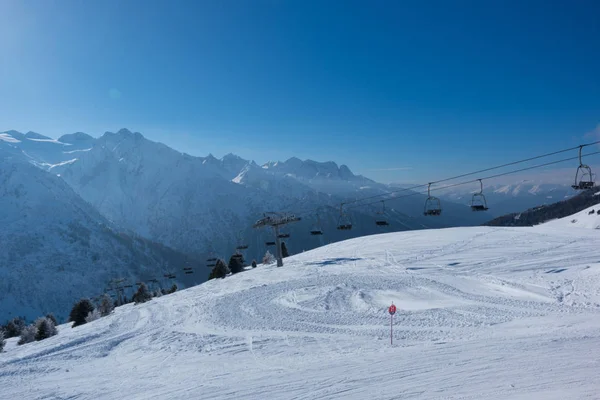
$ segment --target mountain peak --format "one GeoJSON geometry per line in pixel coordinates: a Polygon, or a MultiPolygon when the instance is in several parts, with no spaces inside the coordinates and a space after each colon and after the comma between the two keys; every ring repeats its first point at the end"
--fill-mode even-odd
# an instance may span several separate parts
{"type": "Polygon", "coordinates": [[[66,134],[61,137],[57,140],[63,143],[67,143],[71,144],[76,142],[91,141],[95,139],[91,136],[83,132],[74,132],[76,133],[66,134]]]}
{"type": "Polygon", "coordinates": [[[2,133],[10,136],[15,139],[19,140],[23,140],[25,138],[25,134],[15,130],[7,130],[9,131],[2,132],[2,133]]]}
{"type": "Polygon", "coordinates": [[[223,161],[227,159],[238,160],[242,159],[241,157],[232,153],[225,154],[222,158],[223,161]]]}
{"type": "Polygon", "coordinates": [[[110,136],[125,138],[144,139],[144,137],[141,133],[137,132],[133,132],[126,128],[121,129],[115,133],[109,131],[105,132],[104,136],[105,136],[112,137],[110,136]]]}
{"type": "Polygon", "coordinates": [[[46,140],[50,140],[52,139],[48,137],[32,131],[30,131],[25,134],[25,138],[32,139],[39,139],[46,140]]]}

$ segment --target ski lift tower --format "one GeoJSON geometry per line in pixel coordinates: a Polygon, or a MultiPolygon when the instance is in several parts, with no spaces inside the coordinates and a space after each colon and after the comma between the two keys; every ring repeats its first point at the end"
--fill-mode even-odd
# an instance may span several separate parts
{"type": "Polygon", "coordinates": [[[258,220],[253,226],[253,228],[260,228],[270,226],[274,229],[275,233],[276,249],[277,266],[279,267],[283,266],[281,247],[280,238],[279,228],[290,223],[297,222],[302,219],[292,214],[287,214],[272,212],[267,212],[262,219],[258,220]]]}

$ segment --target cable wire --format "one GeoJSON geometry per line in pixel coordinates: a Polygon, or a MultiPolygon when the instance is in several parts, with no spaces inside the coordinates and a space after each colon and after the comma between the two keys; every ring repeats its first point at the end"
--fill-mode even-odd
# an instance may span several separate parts
{"type": "MultiPolygon", "coordinates": [[[[578,160],[579,156],[573,157],[537,165],[516,170],[480,178],[482,180],[487,180],[496,178],[525,171],[544,167],[569,161],[578,160]]],[[[442,190],[472,183],[476,183],[480,180],[477,179],[466,181],[435,188],[431,188],[430,191],[438,190],[442,190]]],[[[426,194],[428,192],[415,192],[407,195],[386,199],[386,201],[392,201],[407,197],[426,194]]],[[[371,205],[380,203],[381,199],[373,202],[346,207],[346,209],[351,209],[361,207],[365,207],[371,205]]],[[[581,156],[584,157],[600,154],[600,151],[596,151],[581,156]]],[[[462,176],[468,176],[466,174],[462,176]]]]}
{"type": "MultiPolygon", "coordinates": [[[[349,205],[402,192],[411,191],[432,185],[494,170],[503,168],[559,154],[575,150],[579,150],[585,147],[600,144],[600,140],[585,144],[544,154],[499,165],[451,177],[433,181],[427,184],[422,184],[369,196],[354,200],[350,200],[341,202],[342,208],[349,209],[365,206],[381,202],[383,200],[378,200],[374,202],[346,207],[349,205]]],[[[496,178],[502,176],[560,163],[579,159],[579,156],[566,159],[560,160],[499,174],[481,178],[483,180],[496,178]]],[[[475,180],[449,185],[439,188],[431,188],[431,190],[440,190],[479,181],[475,180]]],[[[386,199],[383,201],[388,201],[427,193],[415,192],[410,194],[386,199]]],[[[311,214],[326,206],[322,206],[299,213],[296,215],[311,214]]],[[[594,155],[600,153],[599,151],[582,155],[582,157],[594,155]]]]}

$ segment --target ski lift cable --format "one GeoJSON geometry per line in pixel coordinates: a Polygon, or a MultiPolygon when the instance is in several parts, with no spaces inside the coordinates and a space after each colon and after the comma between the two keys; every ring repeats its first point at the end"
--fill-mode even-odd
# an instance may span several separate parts
{"type": "MultiPolygon", "coordinates": [[[[596,144],[600,144],[600,141],[597,141],[561,150],[516,161],[467,173],[431,182],[431,184],[436,184],[469,176],[482,173],[515,165],[563,153],[575,150],[580,150],[584,147],[596,144]]],[[[428,184],[423,184],[401,189],[400,189],[367,197],[360,199],[347,201],[343,204],[350,204],[383,196],[400,192],[412,190],[428,186],[428,184]]],[[[576,157],[568,160],[578,159],[580,157],[576,157]]]]}
{"type": "MultiPolygon", "coordinates": [[[[477,182],[480,180],[487,180],[534,169],[579,159],[579,156],[554,161],[546,163],[528,167],[506,172],[493,175],[478,179],[460,182],[430,189],[432,190],[441,190],[477,182]]],[[[387,199],[388,202],[394,200],[417,195],[424,195],[428,193],[427,191],[425,192],[416,192],[402,196],[395,197],[387,199]]],[[[363,203],[347,207],[345,209],[349,209],[369,206],[380,202],[379,200],[368,203],[363,203]]],[[[594,152],[582,155],[582,157],[592,156],[600,154],[600,151],[594,152]]]]}
{"type": "MultiPolygon", "coordinates": [[[[431,184],[437,184],[465,177],[511,166],[575,150],[580,150],[584,147],[600,144],[600,140],[581,145],[544,154],[515,161],[496,166],[491,167],[472,172],[466,173],[451,177],[431,182],[431,184]]],[[[356,205],[348,207],[348,205],[385,196],[428,187],[429,184],[421,184],[405,188],[390,191],[354,200],[347,200],[342,203],[345,208],[350,209],[374,204],[377,202],[356,205]]],[[[578,157],[571,158],[527,168],[491,176],[483,179],[490,179],[501,176],[511,174],[558,163],[580,159],[578,157]]],[[[387,198],[387,200],[392,200],[426,193],[415,192],[407,195],[387,198]]],[[[324,206],[322,205],[316,208],[307,210],[300,213],[295,213],[298,215],[305,214],[312,214],[324,206]]],[[[431,189],[436,190],[462,185],[467,183],[462,183],[431,189]]],[[[598,154],[595,152],[580,156],[583,157],[598,154]]],[[[468,183],[476,182],[476,180],[467,182],[468,183]]]]}

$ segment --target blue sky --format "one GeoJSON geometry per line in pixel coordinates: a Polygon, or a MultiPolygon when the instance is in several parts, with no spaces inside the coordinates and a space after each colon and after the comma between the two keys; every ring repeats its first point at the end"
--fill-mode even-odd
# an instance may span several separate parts
{"type": "Polygon", "coordinates": [[[384,182],[433,180],[466,171],[576,145],[589,140],[583,137],[600,123],[600,3],[596,1],[373,1],[253,0],[186,1],[54,1],[8,0],[0,3],[0,130],[32,130],[53,137],[81,130],[96,136],[125,127],[191,154],[221,156],[229,152],[261,162],[294,156],[348,164],[352,170],[384,182]]]}

